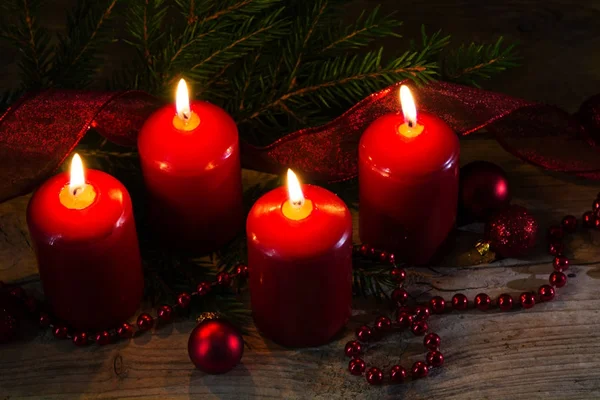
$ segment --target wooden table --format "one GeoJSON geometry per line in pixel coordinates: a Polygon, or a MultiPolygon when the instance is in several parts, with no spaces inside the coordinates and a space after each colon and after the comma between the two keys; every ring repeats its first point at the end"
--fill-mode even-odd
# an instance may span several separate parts
{"type": "MultiPolygon", "coordinates": [[[[575,275],[552,303],[537,305],[531,310],[506,313],[472,311],[446,314],[431,320],[432,329],[441,335],[446,365],[427,379],[396,386],[370,387],[363,378],[352,377],[346,370],[347,360],[342,353],[343,345],[353,337],[353,329],[363,322],[369,322],[386,307],[357,299],[349,328],[332,344],[312,349],[286,350],[254,334],[247,338],[250,348],[246,350],[242,364],[224,376],[208,376],[194,369],[187,356],[187,340],[195,322],[189,321],[176,322],[172,327],[147,334],[132,341],[104,347],[75,348],[71,343],[55,341],[49,331],[0,347],[0,399],[41,398],[255,398],[308,398],[347,399],[352,398],[461,399],[600,398],[600,232],[580,232],[566,243],[573,254],[570,272],[575,275]]],[[[553,102],[573,111],[583,99],[600,89],[600,62],[597,50],[600,43],[599,5],[585,0],[537,2],[532,0],[519,0],[506,5],[502,0],[452,2],[415,0],[403,2],[401,16],[409,33],[423,23],[444,29],[458,40],[484,40],[500,33],[522,41],[523,66],[494,81],[492,88],[534,100],[553,102]]],[[[480,159],[496,162],[507,170],[514,193],[514,202],[529,207],[539,219],[542,231],[568,213],[580,216],[600,190],[600,183],[542,171],[509,155],[492,139],[482,134],[462,141],[462,163],[480,159]]],[[[528,258],[478,265],[474,253],[446,261],[460,265],[409,270],[408,289],[421,300],[438,293],[445,296],[462,289],[471,299],[480,291],[495,295],[505,291],[515,294],[544,284],[552,267],[542,245],[528,258]]],[[[34,288],[38,285],[35,263],[27,237],[25,218],[26,196],[0,205],[0,280],[20,282],[34,288]]],[[[420,339],[396,333],[377,344],[366,357],[384,368],[399,362],[406,366],[424,357],[420,339]]],[[[474,243],[482,226],[470,226],[459,234],[460,243],[474,243]]],[[[349,7],[349,15],[372,2],[357,0],[349,7]]],[[[388,11],[398,7],[394,0],[381,1],[388,11]]],[[[261,179],[260,175],[246,174],[247,182],[261,179]]]]}

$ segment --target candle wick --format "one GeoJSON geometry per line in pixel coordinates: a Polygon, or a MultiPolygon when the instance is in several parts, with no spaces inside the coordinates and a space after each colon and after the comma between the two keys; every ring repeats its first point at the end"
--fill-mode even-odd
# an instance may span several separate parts
{"type": "Polygon", "coordinates": [[[414,126],[414,124],[412,120],[409,120],[407,123],[409,128],[413,128],[414,126]]]}
{"type": "Polygon", "coordinates": [[[303,200],[290,201],[292,206],[295,208],[301,208],[304,204],[304,200],[302,199],[303,200]]]}
{"type": "Polygon", "coordinates": [[[78,186],[74,188],[72,192],[73,196],[77,196],[78,194],[84,190],[84,188],[80,186],[78,186]]]}

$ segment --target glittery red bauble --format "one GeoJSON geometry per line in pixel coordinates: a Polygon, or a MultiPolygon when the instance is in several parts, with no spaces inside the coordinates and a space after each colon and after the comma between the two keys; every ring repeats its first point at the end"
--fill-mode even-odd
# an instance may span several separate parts
{"type": "Polygon", "coordinates": [[[197,325],[191,333],[188,343],[188,353],[191,360],[197,368],[206,373],[211,374],[221,374],[229,371],[239,364],[243,354],[244,348],[244,341],[238,329],[233,325],[225,320],[217,319],[206,320],[197,325]]]}
{"type": "Polygon", "coordinates": [[[525,208],[520,206],[512,205],[506,209],[492,216],[486,225],[485,230],[486,237],[495,252],[504,257],[518,257],[526,255],[534,246],[536,241],[538,230],[538,225],[537,221],[531,213],[525,208]]]}
{"type": "Polygon", "coordinates": [[[600,93],[589,98],[581,105],[577,116],[580,122],[584,127],[589,136],[598,144],[600,144],[600,93]]]}
{"type": "Polygon", "coordinates": [[[5,343],[13,339],[16,334],[18,327],[17,321],[13,315],[6,310],[0,307],[0,343],[5,343]]]}
{"type": "Polygon", "coordinates": [[[494,213],[504,208],[509,205],[511,197],[508,180],[506,174],[502,168],[495,164],[484,161],[476,161],[468,164],[461,168],[460,173],[460,186],[459,203],[462,212],[466,213],[466,215],[480,220],[484,220],[490,217],[494,213]]]}

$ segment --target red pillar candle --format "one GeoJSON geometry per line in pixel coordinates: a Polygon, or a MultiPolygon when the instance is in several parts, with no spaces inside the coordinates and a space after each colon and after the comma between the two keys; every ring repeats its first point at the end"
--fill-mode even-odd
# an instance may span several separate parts
{"type": "Polygon", "coordinates": [[[403,85],[400,90],[403,114],[388,114],[379,118],[369,126],[361,138],[359,146],[359,229],[361,241],[376,247],[397,253],[399,258],[414,264],[423,264],[429,261],[446,238],[455,224],[458,196],[459,154],[460,150],[457,136],[443,121],[430,114],[420,113],[418,120],[415,106],[408,88],[403,85]]]}
{"type": "Polygon", "coordinates": [[[316,346],[326,343],[346,324],[351,312],[352,286],[352,224],[350,212],[342,200],[332,193],[318,186],[299,184],[292,172],[288,171],[289,198],[285,188],[281,187],[271,191],[260,198],[251,209],[247,221],[248,261],[250,277],[250,289],[253,317],[258,328],[263,334],[281,345],[293,347],[316,346]]]}
{"type": "Polygon", "coordinates": [[[75,154],[71,168],[71,179],[66,172],[56,175],[43,184],[32,196],[27,211],[27,221],[37,260],[45,297],[56,317],[77,329],[94,330],[107,329],[125,321],[135,313],[140,304],[144,284],[137,236],[130,197],[126,189],[118,180],[103,172],[95,170],[87,170],[85,178],[79,156],[75,154]]]}
{"type": "Polygon", "coordinates": [[[143,126],[138,138],[138,145],[142,169],[148,193],[151,220],[155,230],[167,244],[201,253],[212,251],[235,237],[243,225],[243,206],[238,132],[235,122],[224,110],[207,102],[195,101],[190,104],[185,83],[181,79],[177,94],[177,105],[168,105],[153,113],[143,126]]]}

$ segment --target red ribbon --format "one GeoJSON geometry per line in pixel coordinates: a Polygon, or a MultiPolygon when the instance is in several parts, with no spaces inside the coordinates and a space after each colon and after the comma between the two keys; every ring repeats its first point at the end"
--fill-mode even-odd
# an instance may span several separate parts
{"type": "MultiPolygon", "coordinates": [[[[143,92],[135,91],[110,93],[83,91],[48,90],[24,96],[0,118],[0,202],[28,192],[54,171],[70,153],[92,125],[108,139],[122,145],[135,145],[137,132],[149,114],[162,104],[157,99],[143,92]]],[[[413,90],[419,110],[425,110],[437,115],[444,120],[460,135],[468,135],[484,127],[493,134],[505,149],[521,159],[549,170],[571,173],[593,179],[600,179],[600,151],[577,118],[556,107],[529,102],[501,94],[453,84],[439,82],[413,90]]],[[[386,113],[399,111],[398,83],[369,96],[358,103],[345,113],[326,125],[301,130],[288,135],[261,149],[242,142],[242,162],[244,167],[272,173],[280,173],[290,166],[311,180],[334,181],[349,179],[357,175],[357,148],[361,134],[373,120],[386,113]]]]}

